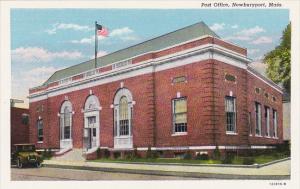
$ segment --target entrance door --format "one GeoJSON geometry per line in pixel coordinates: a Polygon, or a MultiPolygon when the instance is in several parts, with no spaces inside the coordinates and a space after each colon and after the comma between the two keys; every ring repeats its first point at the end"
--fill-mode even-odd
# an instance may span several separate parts
{"type": "Polygon", "coordinates": [[[85,119],[84,137],[84,147],[88,152],[88,150],[99,146],[99,141],[98,137],[99,133],[99,129],[97,121],[97,116],[93,115],[91,116],[86,116],[85,119]]]}
{"type": "Polygon", "coordinates": [[[96,116],[89,116],[91,117],[87,117],[88,121],[88,128],[90,128],[90,138],[91,148],[96,147],[97,145],[97,133],[96,120],[96,116]]]}
{"type": "Polygon", "coordinates": [[[84,148],[87,152],[88,149],[91,149],[91,128],[84,128],[84,135],[83,139],[84,143],[84,148]]]}

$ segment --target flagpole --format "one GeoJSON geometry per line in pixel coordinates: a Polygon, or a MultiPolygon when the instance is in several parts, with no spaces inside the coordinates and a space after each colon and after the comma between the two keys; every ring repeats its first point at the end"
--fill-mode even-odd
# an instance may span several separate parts
{"type": "Polygon", "coordinates": [[[95,21],[95,69],[97,66],[97,58],[98,44],[97,28],[97,21],[95,21]]]}

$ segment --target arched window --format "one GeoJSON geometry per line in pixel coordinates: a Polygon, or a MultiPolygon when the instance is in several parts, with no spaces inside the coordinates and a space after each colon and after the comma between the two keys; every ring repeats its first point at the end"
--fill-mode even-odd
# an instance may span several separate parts
{"type": "Polygon", "coordinates": [[[43,120],[42,119],[38,119],[37,122],[37,130],[38,142],[42,142],[43,140],[43,120]]]}
{"type": "Polygon", "coordinates": [[[64,121],[64,123],[63,127],[64,125],[63,136],[64,134],[63,139],[70,139],[70,134],[71,120],[71,116],[72,112],[70,111],[69,107],[65,107],[64,110],[64,119],[63,117],[64,121]]]}
{"type": "Polygon", "coordinates": [[[60,136],[61,140],[70,139],[71,139],[71,135],[72,119],[72,103],[71,105],[70,101],[65,101],[62,105],[60,113],[60,136]]]}
{"type": "Polygon", "coordinates": [[[117,137],[131,136],[132,134],[132,116],[133,102],[131,93],[128,89],[124,88],[121,88],[116,94],[114,100],[114,135],[117,137]]]}
{"type": "Polygon", "coordinates": [[[125,135],[129,135],[129,119],[128,102],[126,97],[124,96],[122,96],[120,100],[119,107],[119,135],[121,136],[125,135]]]}

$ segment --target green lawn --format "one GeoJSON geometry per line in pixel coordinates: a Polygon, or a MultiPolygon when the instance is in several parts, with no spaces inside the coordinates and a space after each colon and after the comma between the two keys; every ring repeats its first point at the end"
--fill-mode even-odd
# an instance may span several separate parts
{"type": "Polygon", "coordinates": [[[131,162],[139,162],[156,163],[183,163],[200,164],[219,164],[222,162],[219,160],[192,160],[194,159],[189,160],[181,159],[169,158],[165,158],[149,159],[145,158],[127,159],[114,159],[103,158],[99,159],[93,160],[90,161],[99,162],[124,162],[122,163],[131,162]]]}
{"type": "MultiPolygon", "coordinates": [[[[222,160],[196,160],[192,159],[190,160],[174,158],[165,158],[149,159],[145,158],[125,159],[116,159],[102,158],[100,159],[92,160],[90,161],[97,162],[122,162],[124,163],[129,162],[133,163],[136,162],[155,163],[170,163],[197,164],[222,164],[222,160]]],[[[271,154],[269,155],[264,155],[254,156],[254,163],[261,164],[288,157],[281,154],[271,154]]],[[[233,159],[231,164],[238,165],[242,165],[243,163],[243,158],[241,157],[236,157],[233,159]]]]}

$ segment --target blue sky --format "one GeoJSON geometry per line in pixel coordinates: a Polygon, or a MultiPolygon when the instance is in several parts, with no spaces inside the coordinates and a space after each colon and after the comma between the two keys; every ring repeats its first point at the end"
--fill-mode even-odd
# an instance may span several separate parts
{"type": "Polygon", "coordinates": [[[27,103],[28,89],[41,84],[57,70],[63,68],[91,59],[94,54],[94,22],[97,21],[108,28],[110,32],[110,36],[99,40],[99,55],[103,55],[181,28],[198,22],[203,21],[209,26],[222,38],[239,45],[248,49],[248,56],[255,60],[261,59],[265,53],[271,50],[280,42],[280,38],[283,30],[289,22],[289,14],[288,10],[272,9],[259,10],[217,9],[200,9],[186,10],[174,9],[170,10],[146,9],[13,9],[11,13],[11,38],[12,62],[11,66],[12,70],[12,97],[26,100],[25,106],[27,103]]]}

